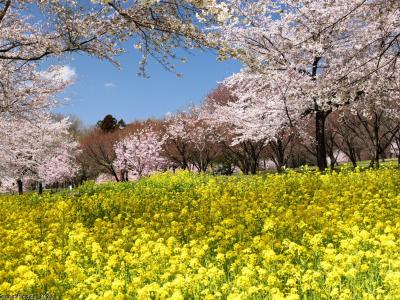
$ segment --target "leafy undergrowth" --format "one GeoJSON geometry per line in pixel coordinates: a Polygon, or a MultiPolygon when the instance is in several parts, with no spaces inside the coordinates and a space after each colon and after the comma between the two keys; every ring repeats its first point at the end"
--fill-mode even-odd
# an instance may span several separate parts
{"type": "Polygon", "coordinates": [[[343,170],[339,173],[326,174],[310,171],[262,176],[214,177],[183,172],[176,174],[158,174],[135,183],[95,185],[90,183],[74,191],[49,195],[0,196],[0,294],[48,293],[63,299],[310,299],[400,299],[400,171],[391,167],[385,167],[377,171],[369,170],[364,172],[343,170]]]}

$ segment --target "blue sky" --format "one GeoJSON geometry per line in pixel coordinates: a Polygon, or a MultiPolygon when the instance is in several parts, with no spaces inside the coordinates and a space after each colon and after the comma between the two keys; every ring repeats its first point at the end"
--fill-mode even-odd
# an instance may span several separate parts
{"type": "Polygon", "coordinates": [[[202,52],[197,52],[192,55],[185,55],[189,60],[186,64],[177,63],[177,71],[184,74],[180,79],[174,74],[167,71],[161,66],[154,62],[150,62],[147,69],[149,79],[137,76],[140,54],[132,50],[118,58],[122,65],[120,70],[108,62],[99,60],[85,55],[76,54],[60,62],[66,65],[76,73],[76,82],[64,92],[61,96],[71,99],[62,107],[55,110],[64,114],[72,114],[79,117],[86,125],[93,125],[107,114],[111,114],[118,119],[122,118],[127,122],[139,119],[146,119],[150,117],[160,117],[168,113],[184,108],[188,105],[200,103],[206,94],[216,87],[217,83],[226,77],[240,70],[241,64],[235,61],[217,62],[215,54],[210,51],[202,52]]]}

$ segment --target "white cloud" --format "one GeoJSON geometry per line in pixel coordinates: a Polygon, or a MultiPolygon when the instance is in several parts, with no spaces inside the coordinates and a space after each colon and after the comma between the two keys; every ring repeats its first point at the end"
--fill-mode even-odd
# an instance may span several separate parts
{"type": "Polygon", "coordinates": [[[65,65],[61,66],[56,66],[45,72],[44,73],[44,77],[47,79],[54,79],[59,80],[65,82],[72,82],[76,80],[77,76],[77,74],[74,68],[72,68],[68,65],[65,65]]]}
{"type": "Polygon", "coordinates": [[[111,82],[107,82],[106,84],[105,82],[105,87],[108,88],[115,88],[116,86],[117,85],[111,82]]]}
{"type": "Polygon", "coordinates": [[[74,81],[77,77],[77,75],[75,69],[70,67],[71,66],[65,65],[61,67],[59,73],[60,78],[65,81],[74,81]]]}

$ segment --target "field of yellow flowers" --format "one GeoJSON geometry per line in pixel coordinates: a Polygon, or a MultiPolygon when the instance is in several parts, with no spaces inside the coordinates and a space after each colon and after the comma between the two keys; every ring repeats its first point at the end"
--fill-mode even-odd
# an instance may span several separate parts
{"type": "Polygon", "coordinates": [[[307,170],[301,173],[290,171],[283,175],[219,177],[182,172],[177,174],[158,174],[135,183],[94,185],[88,184],[74,191],[50,195],[0,196],[0,295],[31,294],[49,293],[57,298],[68,299],[400,299],[400,171],[391,166],[376,171],[343,171],[339,173],[325,174],[307,170]]]}

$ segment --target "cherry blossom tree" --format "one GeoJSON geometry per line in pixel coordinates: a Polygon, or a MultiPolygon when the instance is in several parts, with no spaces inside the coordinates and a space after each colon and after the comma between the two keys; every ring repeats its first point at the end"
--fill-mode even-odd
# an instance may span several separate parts
{"type": "MultiPolygon", "coordinates": [[[[248,106],[243,107],[234,90],[239,89],[242,91],[246,91],[246,86],[238,85],[228,88],[228,85],[221,85],[217,90],[209,94],[204,103],[202,115],[207,121],[208,127],[212,129],[215,139],[221,147],[223,160],[226,162],[230,162],[237,166],[244,174],[255,174],[258,170],[261,157],[267,145],[268,141],[265,135],[266,131],[261,133],[260,131],[256,132],[249,130],[254,128],[248,126],[251,122],[251,116],[247,110],[248,106]]],[[[257,110],[256,107],[252,107],[253,111],[257,110]]]]}
{"type": "MultiPolygon", "coordinates": [[[[125,171],[125,173],[131,172],[135,177],[140,178],[148,175],[154,172],[165,168],[167,161],[161,154],[163,141],[157,133],[149,128],[147,129],[140,130],[132,134],[117,142],[114,146],[116,157],[114,164],[117,169],[125,171]]],[[[128,180],[127,175],[124,180],[128,180]]]]}
{"type": "Polygon", "coordinates": [[[284,128],[292,124],[292,120],[298,119],[300,115],[298,110],[293,108],[295,103],[294,98],[288,95],[289,88],[285,87],[286,83],[286,77],[266,84],[264,75],[243,72],[239,72],[226,79],[223,83],[229,90],[232,95],[231,101],[221,105],[217,105],[215,114],[218,118],[219,122],[224,122],[234,127],[235,136],[235,142],[239,142],[249,140],[257,141],[274,139],[284,128]]]}
{"type": "Polygon", "coordinates": [[[179,167],[184,170],[189,169],[190,165],[190,137],[188,140],[190,123],[190,118],[185,115],[187,113],[181,112],[173,115],[168,116],[165,122],[165,127],[164,142],[163,146],[165,153],[168,158],[174,165],[179,167]]]}
{"type": "MultiPolygon", "coordinates": [[[[56,94],[71,84],[74,78],[66,78],[62,75],[65,70],[63,66],[52,66],[44,71],[38,71],[36,64],[32,63],[20,63],[12,59],[0,59],[0,131],[2,138],[0,142],[1,147],[0,158],[2,165],[0,172],[1,178],[14,178],[17,182],[18,190],[22,194],[23,182],[29,180],[42,182],[43,178],[39,176],[39,165],[54,155],[60,155],[63,150],[69,149],[71,153],[75,150],[76,145],[68,135],[69,122],[65,119],[57,120],[50,114],[50,110],[57,104],[56,94]]],[[[0,51],[1,54],[8,51],[0,51]]]]}
{"type": "Polygon", "coordinates": [[[35,64],[20,64],[13,62],[6,63],[0,59],[0,117],[7,115],[12,115],[27,118],[32,114],[38,113],[38,111],[48,110],[54,107],[57,103],[56,94],[62,91],[74,81],[74,77],[62,77],[65,66],[53,66],[45,71],[38,71],[35,64]]]}
{"type": "Polygon", "coordinates": [[[63,182],[70,179],[77,173],[79,168],[76,162],[75,156],[71,156],[71,153],[65,153],[61,154],[53,154],[53,156],[46,159],[43,163],[38,166],[37,175],[38,179],[40,180],[40,184],[44,183],[51,184],[63,182]]]}
{"type": "Polygon", "coordinates": [[[23,182],[27,180],[50,183],[56,181],[61,178],[65,179],[73,176],[77,168],[73,159],[77,153],[78,144],[73,140],[68,131],[70,122],[65,118],[59,121],[46,112],[35,116],[35,119],[28,119],[13,117],[0,119],[0,131],[2,138],[0,142],[0,159],[1,163],[0,174],[0,178],[14,178],[17,183],[19,192],[22,193],[23,182]]]}
{"type": "Polygon", "coordinates": [[[38,61],[50,56],[59,56],[65,53],[81,52],[117,63],[114,57],[124,51],[122,44],[130,39],[135,44],[135,48],[143,54],[142,68],[150,56],[170,70],[175,69],[169,60],[176,58],[175,49],[180,48],[193,49],[209,44],[197,21],[210,22],[218,15],[226,15],[227,11],[226,7],[213,0],[207,1],[186,0],[162,1],[78,1],[74,0],[58,1],[44,1],[0,0],[0,61],[24,63],[38,61]]]}
{"type": "MultiPolygon", "coordinates": [[[[176,58],[175,49],[180,48],[190,49],[199,48],[208,43],[196,20],[200,19],[204,22],[211,20],[213,15],[226,10],[214,1],[201,2],[197,1],[80,1],[73,0],[55,1],[0,0],[0,112],[1,130],[7,133],[8,148],[2,151],[2,157],[9,162],[6,173],[11,172],[13,176],[26,177],[28,173],[34,174],[37,170],[37,166],[30,151],[34,151],[34,140],[29,138],[33,128],[39,132],[43,128],[30,127],[27,122],[36,123],[41,113],[48,110],[56,104],[56,93],[62,91],[69,83],[59,76],[62,67],[51,67],[46,70],[40,62],[50,57],[59,58],[68,53],[79,52],[110,61],[117,66],[116,56],[124,51],[122,45],[130,39],[135,48],[143,54],[139,70],[144,76],[147,59],[152,57],[167,69],[174,72],[175,68],[171,61],[176,58]],[[21,121],[21,127],[16,126],[21,121]]],[[[67,168],[72,166],[66,161],[66,156],[55,155],[48,158],[53,162],[63,166],[65,171],[50,169],[51,162],[47,162],[47,168],[41,167],[41,177],[47,181],[52,177],[58,178],[65,177],[55,173],[68,173],[67,168]]],[[[44,126],[49,124],[44,121],[44,126]]]]}
{"type": "Polygon", "coordinates": [[[346,106],[374,99],[383,86],[385,91],[393,91],[399,81],[399,68],[397,62],[399,55],[400,23],[400,3],[395,0],[377,0],[373,1],[357,0],[340,0],[336,1],[324,0],[312,1],[294,0],[275,1],[271,0],[253,1],[228,0],[223,1],[229,8],[230,17],[218,27],[212,29],[210,34],[212,39],[219,39],[221,57],[228,55],[238,58],[248,65],[242,72],[231,77],[227,82],[233,86],[246,81],[244,93],[237,93],[238,103],[243,109],[243,126],[252,130],[243,129],[243,134],[253,136],[265,130],[269,132],[280,128],[282,124],[310,115],[314,115],[317,162],[320,169],[327,168],[325,132],[325,120],[331,112],[346,106]],[[267,94],[258,101],[258,97],[263,91],[267,94]],[[250,78],[259,78],[250,83],[246,82],[250,78]],[[292,118],[286,118],[288,109],[292,118]],[[244,122],[250,123],[247,127],[244,122]]]}
{"type": "Polygon", "coordinates": [[[275,136],[275,138],[269,140],[266,151],[267,155],[265,156],[270,159],[274,164],[278,172],[282,172],[284,167],[288,166],[289,161],[293,154],[293,149],[295,146],[299,146],[298,139],[298,135],[296,131],[292,128],[285,128],[275,136]]]}
{"type": "Polygon", "coordinates": [[[378,107],[369,107],[369,111],[364,110],[364,112],[356,112],[353,114],[347,114],[342,116],[343,120],[343,126],[360,140],[362,141],[364,151],[368,153],[368,156],[371,160],[370,167],[379,167],[380,163],[380,159],[384,159],[388,148],[390,148],[392,143],[394,140],[400,129],[399,110],[394,115],[387,111],[388,107],[378,107]]]}
{"type": "Polygon", "coordinates": [[[205,108],[208,112],[210,122],[220,129],[215,131],[220,133],[219,141],[227,153],[244,173],[256,173],[261,159],[268,159],[272,160],[278,171],[282,171],[284,166],[287,166],[295,144],[299,140],[298,133],[293,124],[299,116],[298,112],[293,110],[290,104],[291,98],[287,96],[282,88],[285,83],[284,79],[277,85],[266,85],[263,77],[252,73],[245,77],[240,74],[235,74],[225,80],[219,88],[207,97],[205,108]]]}
{"type": "Polygon", "coordinates": [[[351,124],[351,118],[342,117],[341,119],[340,126],[335,127],[336,137],[335,144],[338,149],[348,157],[354,168],[357,167],[357,161],[361,160],[361,154],[365,146],[365,142],[360,137],[354,129],[355,129],[351,124]]]}
{"type": "Polygon", "coordinates": [[[215,142],[216,142],[214,129],[204,116],[204,110],[193,106],[186,111],[178,112],[174,115],[170,115],[165,121],[164,145],[163,146],[165,154],[171,161],[179,166],[183,169],[189,169],[191,164],[196,168],[198,172],[205,172],[208,168],[216,154],[215,142]]]}

